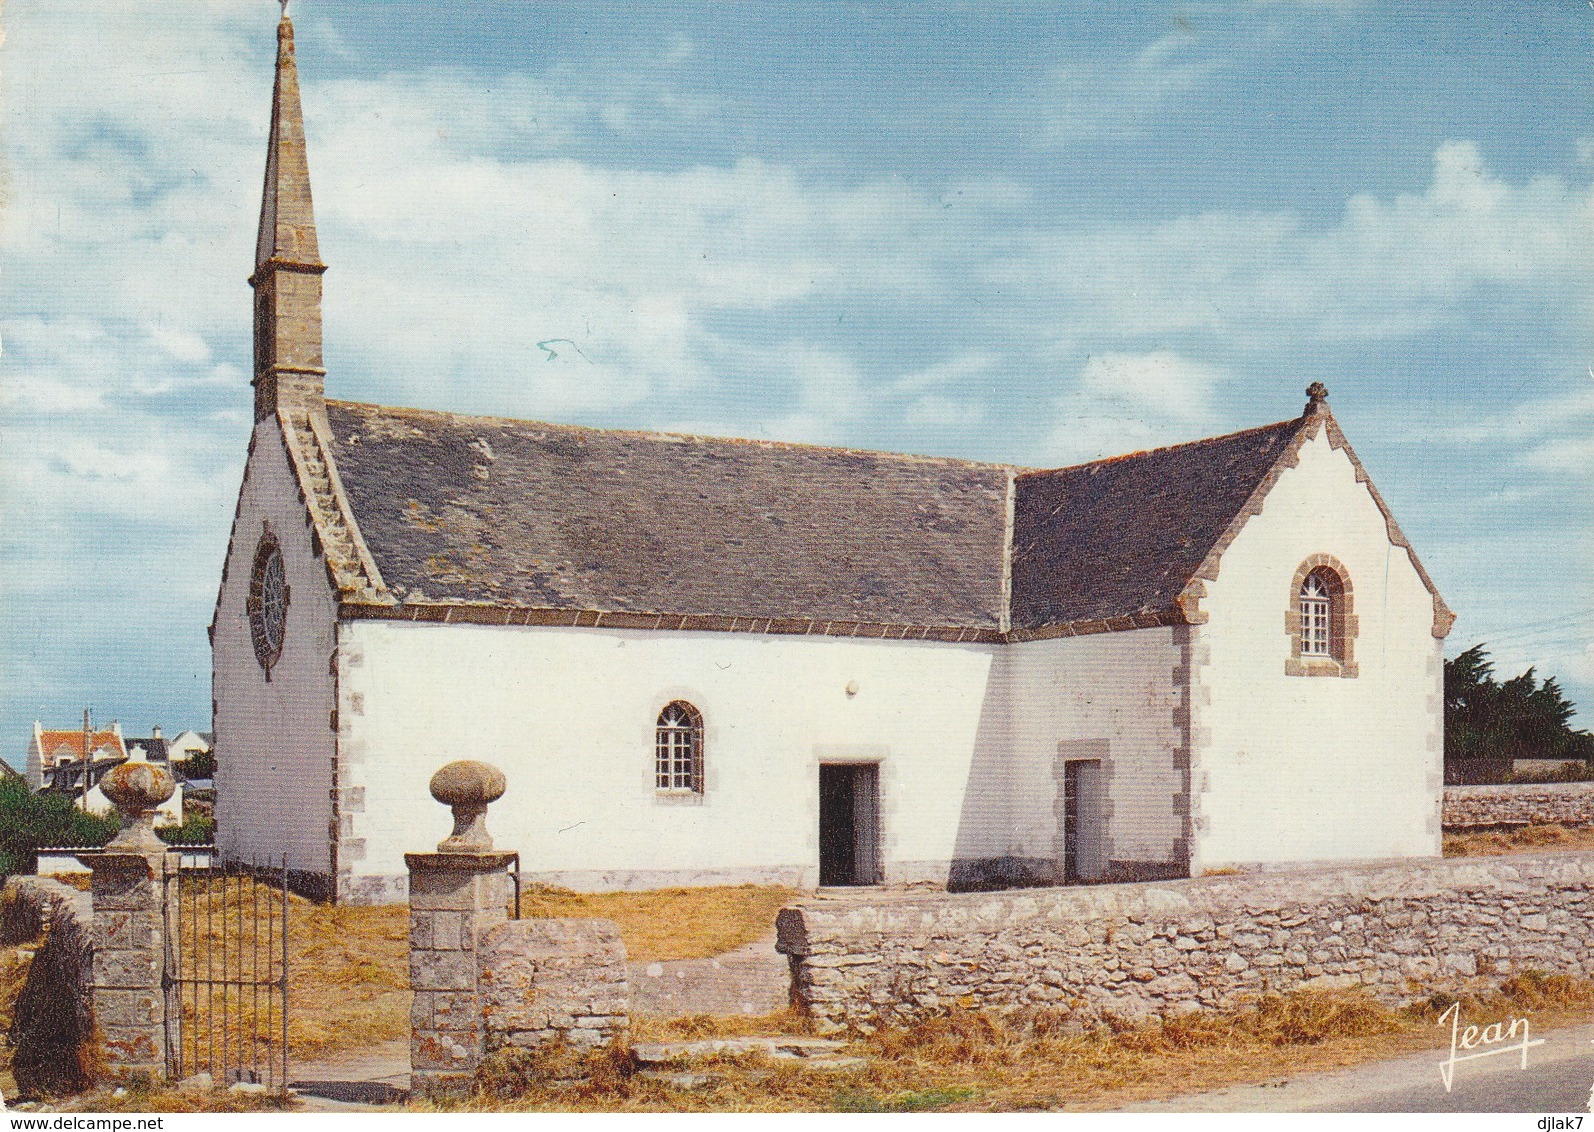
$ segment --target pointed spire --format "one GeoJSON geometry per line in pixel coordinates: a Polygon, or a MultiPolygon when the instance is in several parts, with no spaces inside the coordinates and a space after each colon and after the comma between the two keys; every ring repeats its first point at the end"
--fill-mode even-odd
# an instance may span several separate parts
{"type": "Polygon", "coordinates": [[[319,258],[294,47],[294,29],[284,4],[280,23],[271,121],[254,274],[249,281],[255,290],[255,403],[257,419],[270,415],[279,407],[298,407],[324,412],[324,377],[321,325],[321,274],[326,268],[319,258]]]}
{"type": "Polygon", "coordinates": [[[294,30],[285,5],[278,29],[278,45],[270,136],[256,256],[257,267],[272,258],[307,266],[320,266],[315,228],[294,45],[294,30]]]}

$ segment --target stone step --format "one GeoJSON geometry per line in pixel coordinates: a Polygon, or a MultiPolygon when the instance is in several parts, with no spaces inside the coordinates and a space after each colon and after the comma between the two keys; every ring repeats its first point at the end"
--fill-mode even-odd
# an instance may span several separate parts
{"type": "Polygon", "coordinates": [[[637,1044],[632,1047],[633,1058],[639,1067],[656,1067],[678,1065],[700,1059],[761,1053],[775,1059],[814,1060],[834,1060],[845,1045],[842,1041],[804,1036],[782,1036],[768,1036],[637,1044]]]}

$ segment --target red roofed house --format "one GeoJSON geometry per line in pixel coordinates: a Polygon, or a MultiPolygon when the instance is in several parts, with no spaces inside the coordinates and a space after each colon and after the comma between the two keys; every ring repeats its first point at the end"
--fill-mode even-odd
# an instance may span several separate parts
{"type": "Polygon", "coordinates": [[[503,767],[510,786],[489,824],[532,877],[585,889],[751,881],[841,885],[923,880],[956,887],[1147,878],[1330,861],[1433,856],[1440,852],[1442,640],[1453,618],[1314,385],[1301,415],[1238,433],[1069,468],[1051,470],[809,446],[591,429],[328,400],[321,344],[321,272],[289,22],[282,22],[255,273],[254,429],[211,628],[220,849],[232,857],[288,856],[290,867],[340,900],[403,899],[406,851],[428,849],[449,827],[426,787],[432,773],[450,759],[481,758],[503,767]]]}
{"type": "MultiPolygon", "coordinates": [[[[60,764],[83,760],[84,729],[46,729],[36,720],[28,751],[25,774],[30,787],[35,790],[42,788],[60,764]]],[[[108,759],[125,760],[128,755],[118,721],[90,733],[90,750],[95,761],[108,759]]]]}

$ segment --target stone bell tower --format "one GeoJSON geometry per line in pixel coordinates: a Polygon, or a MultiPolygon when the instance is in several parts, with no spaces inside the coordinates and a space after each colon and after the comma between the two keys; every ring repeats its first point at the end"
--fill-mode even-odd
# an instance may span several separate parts
{"type": "Polygon", "coordinates": [[[319,259],[294,48],[294,30],[285,5],[280,23],[271,122],[254,272],[249,281],[254,290],[254,398],[256,422],[271,415],[280,408],[324,413],[324,370],[322,349],[321,276],[327,267],[319,259]]]}

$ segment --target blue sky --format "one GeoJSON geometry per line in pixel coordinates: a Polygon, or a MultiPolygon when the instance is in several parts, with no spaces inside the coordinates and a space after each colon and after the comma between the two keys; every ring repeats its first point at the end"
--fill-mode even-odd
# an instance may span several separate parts
{"type": "MultiPolygon", "coordinates": [[[[1589,126],[1594,10],[1582,0],[1495,3],[855,4],[301,3],[294,7],[325,276],[328,392],[346,398],[610,426],[660,427],[1056,465],[1295,416],[1308,381],[1325,381],[1337,416],[1459,618],[1449,651],[1487,640],[1507,672],[1535,663],[1594,704],[1594,268],[1594,127],[1589,126]]],[[[19,762],[33,719],[120,718],[129,734],[208,723],[208,624],[249,431],[249,274],[265,143],[276,5],[263,0],[147,5],[79,0],[10,0],[0,61],[5,160],[0,365],[0,756],[19,762]]]]}

